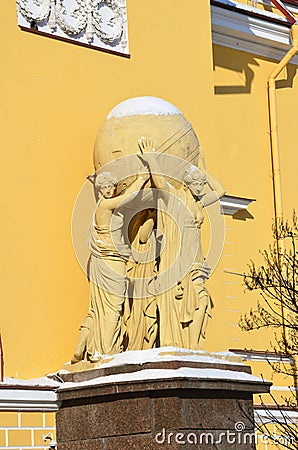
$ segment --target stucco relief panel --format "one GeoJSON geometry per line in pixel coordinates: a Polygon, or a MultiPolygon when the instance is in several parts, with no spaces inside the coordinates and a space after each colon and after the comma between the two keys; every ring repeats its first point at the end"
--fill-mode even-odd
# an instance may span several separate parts
{"type": "Polygon", "coordinates": [[[16,0],[18,16],[18,22],[20,26],[52,34],[54,36],[68,38],[77,42],[108,49],[123,53],[128,55],[127,25],[126,4],[126,0],[16,0]]]}

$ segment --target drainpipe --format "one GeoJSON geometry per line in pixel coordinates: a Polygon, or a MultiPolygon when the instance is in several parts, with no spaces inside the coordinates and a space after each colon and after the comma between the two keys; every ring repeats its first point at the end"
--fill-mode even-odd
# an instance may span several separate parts
{"type": "Polygon", "coordinates": [[[270,127],[271,155],[273,183],[274,206],[275,220],[277,225],[278,220],[283,218],[282,192],[281,185],[280,155],[279,149],[278,134],[277,109],[276,104],[276,79],[281,72],[286,66],[297,52],[298,50],[298,25],[294,24],[291,28],[292,47],[279,63],[273,72],[269,75],[268,82],[269,113],[270,127]]]}
{"type": "MultiPolygon", "coordinates": [[[[278,137],[278,124],[277,117],[276,94],[276,80],[278,76],[298,51],[298,25],[297,22],[291,26],[291,35],[292,45],[290,49],[280,62],[272,73],[268,76],[268,92],[269,110],[270,132],[271,155],[273,186],[274,213],[275,225],[277,227],[279,222],[283,217],[282,191],[280,161],[280,155],[278,137]]],[[[277,235],[276,241],[279,263],[281,268],[282,257],[285,247],[284,240],[279,240],[277,235]]],[[[281,310],[284,342],[286,343],[286,330],[284,320],[284,308],[282,300],[282,294],[280,291],[281,301],[281,310]]]]}

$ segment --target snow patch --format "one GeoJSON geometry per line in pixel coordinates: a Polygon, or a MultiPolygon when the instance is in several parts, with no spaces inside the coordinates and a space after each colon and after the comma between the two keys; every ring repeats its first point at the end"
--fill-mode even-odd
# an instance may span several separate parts
{"type": "MultiPolygon", "coordinates": [[[[133,365],[140,365],[152,362],[177,361],[192,362],[202,362],[210,364],[243,364],[243,359],[234,353],[226,351],[222,352],[209,352],[202,350],[195,350],[172,347],[160,347],[152,349],[128,351],[110,356],[113,359],[106,362],[104,360],[94,363],[94,369],[100,368],[101,369],[118,366],[133,365]]],[[[64,365],[64,370],[59,371],[59,374],[67,373],[64,365]]]]}
{"type": "Polygon", "coordinates": [[[16,378],[4,377],[4,378],[3,382],[0,382],[0,388],[6,386],[28,387],[56,387],[60,386],[61,383],[58,382],[47,377],[43,377],[30,379],[20,379],[16,378]]]}
{"type": "Polygon", "coordinates": [[[182,114],[180,110],[170,103],[160,98],[148,96],[144,96],[142,97],[137,97],[128,99],[120,103],[108,114],[107,119],[116,118],[120,118],[133,115],[173,115],[182,114]]]}
{"type": "Polygon", "coordinates": [[[176,369],[149,369],[128,373],[103,376],[81,382],[66,382],[57,390],[69,390],[78,388],[111,384],[124,382],[141,381],[147,381],[161,379],[179,379],[183,378],[204,380],[208,379],[219,380],[225,380],[243,382],[255,382],[259,383],[263,381],[260,378],[244,372],[216,369],[206,369],[196,368],[183,367],[176,369]]]}

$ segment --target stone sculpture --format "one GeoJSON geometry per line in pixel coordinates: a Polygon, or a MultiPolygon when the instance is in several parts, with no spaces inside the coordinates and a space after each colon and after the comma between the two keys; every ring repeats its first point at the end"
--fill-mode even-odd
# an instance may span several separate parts
{"type": "Polygon", "coordinates": [[[160,285],[157,303],[159,312],[159,346],[172,346],[184,348],[198,349],[200,345],[200,340],[205,338],[206,328],[208,321],[211,316],[212,301],[205,285],[205,281],[208,277],[210,270],[205,264],[201,241],[201,229],[204,219],[203,208],[213,203],[225,194],[225,190],[219,181],[206,171],[205,157],[202,148],[199,154],[200,169],[192,165],[186,172],[182,183],[176,188],[161,175],[157,162],[156,153],[144,153],[153,149],[149,141],[142,141],[144,152],[142,158],[150,168],[155,167],[155,173],[151,173],[154,185],[163,192],[169,192],[170,196],[160,195],[158,213],[159,221],[162,233],[168,241],[161,254],[159,270],[163,273],[168,273],[167,277],[162,277],[162,281],[167,287],[166,291],[160,285]],[[188,260],[194,246],[197,250],[190,264],[188,260]],[[204,187],[208,184],[211,192],[203,192],[204,187]],[[178,261],[177,266],[173,265],[173,253],[178,261]],[[173,270],[167,271],[171,265],[173,270]],[[181,209],[181,202],[185,208],[181,209]],[[186,272],[184,267],[189,267],[186,272]],[[181,233],[180,240],[178,233],[181,233]],[[180,243],[180,248],[176,250],[180,243]]]}
{"type": "Polygon", "coordinates": [[[130,251],[121,241],[122,222],[120,215],[117,228],[111,230],[111,216],[120,203],[124,205],[133,199],[132,193],[138,191],[148,179],[148,175],[139,175],[136,181],[121,195],[115,196],[115,192],[117,181],[113,173],[105,172],[97,175],[95,179],[95,188],[99,190],[100,196],[94,214],[90,232],[89,248],[91,252],[90,265],[90,309],[81,326],[81,335],[73,357],[72,362],[76,362],[82,360],[84,352],[90,361],[96,361],[103,354],[112,354],[120,351],[121,317],[126,291],[126,262],[130,251]]]}
{"type": "Polygon", "coordinates": [[[127,350],[139,350],[162,346],[173,346],[198,350],[205,335],[213,304],[205,283],[210,271],[203,253],[201,241],[201,229],[204,219],[203,209],[218,200],[226,192],[220,182],[206,170],[204,153],[191,126],[176,108],[160,99],[146,98],[132,100],[133,114],[125,109],[131,100],[124,102],[125,116],[119,118],[119,108],[116,114],[108,116],[110,122],[105,124],[97,139],[94,155],[95,175],[94,181],[95,191],[100,193],[93,217],[89,245],[91,253],[89,277],[90,281],[90,310],[82,324],[80,338],[73,357],[73,364],[83,359],[93,362],[104,356],[127,350]],[[136,129],[144,131],[147,122],[151,137],[136,136],[136,129]],[[173,126],[173,134],[167,139],[162,135],[164,129],[167,134],[173,126]],[[130,144],[128,152],[126,142],[125,135],[130,144]],[[163,130],[153,124],[164,125],[163,130]],[[111,172],[117,172],[118,181],[111,172]],[[107,140],[110,135],[113,145],[107,140]]]}

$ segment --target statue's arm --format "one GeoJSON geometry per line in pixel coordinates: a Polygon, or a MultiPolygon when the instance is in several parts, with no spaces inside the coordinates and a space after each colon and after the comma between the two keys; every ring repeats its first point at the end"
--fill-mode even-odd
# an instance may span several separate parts
{"type": "Polygon", "coordinates": [[[169,190],[169,185],[166,181],[165,177],[161,174],[161,170],[157,158],[158,154],[153,152],[155,151],[152,139],[143,137],[138,140],[139,152],[138,156],[144,164],[145,163],[148,167],[150,172],[154,187],[158,189],[165,190],[169,190]]]}
{"type": "Polygon", "coordinates": [[[139,233],[139,243],[144,244],[147,242],[151,234],[154,227],[154,219],[152,218],[150,218],[146,220],[144,224],[140,226],[139,233]]]}
{"type": "Polygon", "coordinates": [[[111,199],[105,199],[103,200],[104,206],[111,210],[113,210],[117,208],[120,204],[121,202],[121,206],[125,205],[125,204],[130,202],[132,200],[132,196],[137,194],[149,178],[149,173],[141,173],[143,174],[138,174],[138,176],[136,180],[128,187],[124,193],[115,197],[111,199]]]}

